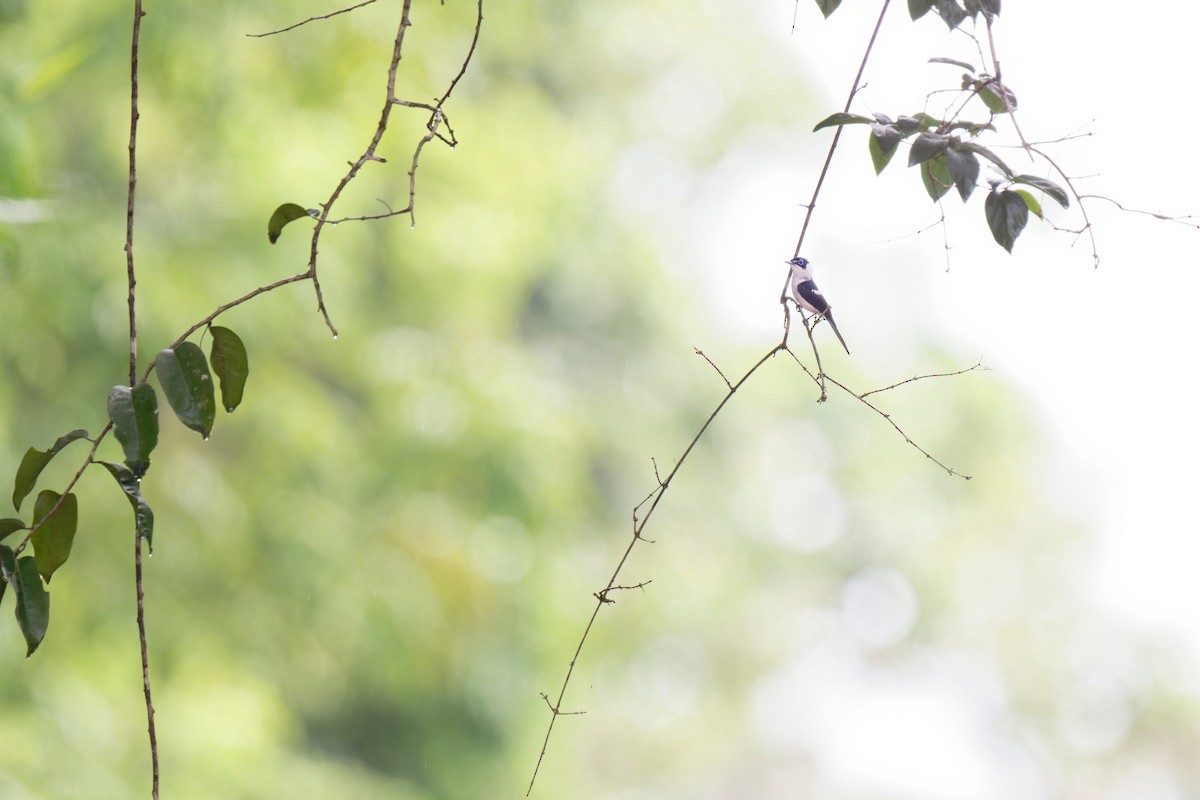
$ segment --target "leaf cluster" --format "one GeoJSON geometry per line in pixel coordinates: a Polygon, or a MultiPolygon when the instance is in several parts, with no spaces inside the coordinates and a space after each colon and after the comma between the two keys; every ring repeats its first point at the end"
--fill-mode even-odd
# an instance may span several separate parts
{"type": "MultiPolygon", "coordinates": [[[[1043,219],[1042,202],[1025,186],[1042,193],[1066,208],[1070,206],[1068,192],[1058,184],[1040,176],[1016,172],[992,150],[977,141],[983,134],[996,132],[995,116],[1012,112],[1017,106],[1016,94],[995,77],[977,72],[972,64],[948,58],[932,58],[930,62],[950,64],[968,70],[962,77],[960,89],[968,94],[967,101],[977,96],[991,116],[981,123],[952,116],[944,120],[922,111],[894,118],[877,113],[870,117],[848,112],[833,113],[814,126],[814,132],[826,128],[860,124],[869,125],[868,152],[877,176],[888,166],[902,142],[909,141],[908,167],[918,167],[924,191],[936,203],[952,188],[956,189],[965,204],[979,183],[983,158],[999,176],[988,180],[990,190],[984,205],[985,219],[995,241],[1009,252],[1027,223],[1030,212],[1043,219]]],[[[1000,0],[966,0],[965,5],[953,0],[909,0],[909,13],[915,21],[933,9],[953,29],[967,19],[976,19],[981,13],[989,21],[1000,12],[1000,0]]],[[[836,8],[837,2],[817,2],[827,17],[836,8]]]]}
{"type": "MultiPolygon", "coordinates": [[[[79,523],[78,497],[69,491],[64,494],[44,489],[36,498],[31,526],[19,518],[0,519],[0,540],[25,529],[29,534],[14,548],[0,544],[0,602],[11,585],[16,597],[16,619],[31,656],[43,640],[49,624],[49,593],[46,587],[54,573],[68,560],[79,523]],[[27,544],[32,545],[33,556],[21,555],[27,544]]],[[[65,447],[83,438],[95,444],[83,467],[99,463],[114,479],[132,507],[137,535],[151,545],[155,515],[140,491],[141,480],[150,468],[150,457],[158,442],[159,428],[157,391],[145,380],[132,387],[119,385],[110,389],[107,404],[111,430],[124,451],[123,465],[93,458],[102,435],[93,441],[85,430],[75,430],[59,438],[46,450],[28,449],[17,471],[12,498],[14,507],[19,513],[23,500],[32,492],[42,472],[65,447]]],[[[217,416],[213,372],[219,382],[223,408],[230,413],[240,405],[249,371],[247,352],[241,338],[229,328],[209,326],[212,342],[208,358],[198,344],[187,341],[159,352],[153,363],[160,387],[176,417],[187,427],[208,438],[217,416]]]]}

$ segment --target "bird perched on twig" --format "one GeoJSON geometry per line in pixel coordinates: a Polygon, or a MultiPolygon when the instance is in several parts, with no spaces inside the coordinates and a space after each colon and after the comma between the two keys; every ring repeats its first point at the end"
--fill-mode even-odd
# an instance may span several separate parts
{"type": "Polygon", "coordinates": [[[850,352],[833,318],[831,307],[813,281],[808,260],[798,256],[786,262],[791,266],[789,285],[795,301],[800,308],[827,320],[846,352],[850,352]]]}

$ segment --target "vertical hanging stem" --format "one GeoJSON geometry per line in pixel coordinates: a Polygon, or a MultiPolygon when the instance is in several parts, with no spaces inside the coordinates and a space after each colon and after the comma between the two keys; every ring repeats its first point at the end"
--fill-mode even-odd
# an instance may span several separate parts
{"type": "MultiPolygon", "coordinates": [[[[139,114],[138,95],[140,26],[144,13],[141,0],[134,0],[134,14],[130,63],[131,73],[129,163],[125,250],[127,267],[129,334],[129,384],[131,388],[137,381],[136,277],[133,245],[136,198],[136,155],[139,114]]],[[[152,799],[159,800],[159,763],[154,713],[150,680],[147,638],[145,621],[142,542],[142,536],[135,530],[135,549],[134,553],[137,623],[139,638],[143,689],[146,709],[152,768],[152,799]]]]}

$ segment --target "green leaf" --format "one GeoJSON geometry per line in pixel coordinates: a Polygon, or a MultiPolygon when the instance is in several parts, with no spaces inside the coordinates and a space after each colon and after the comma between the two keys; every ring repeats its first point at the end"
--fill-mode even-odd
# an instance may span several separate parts
{"type": "Polygon", "coordinates": [[[813,132],[829,127],[839,126],[849,124],[866,124],[874,122],[872,118],[846,112],[836,112],[820,122],[814,127],[813,132]]]}
{"type": "Polygon", "coordinates": [[[1020,189],[1014,189],[1015,193],[1021,196],[1024,200],[1029,210],[1036,215],[1039,219],[1044,218],[1042,208],[1040,203],[1031,193],[1026,190],[1020,189]]]}
{"type": "Polygon", "coordinates": [[[869,149],[873,164],[877,175],[881,173],[898,150],[897,146],[903,137],[900,131],[895,125],[882,125],[878,123],[872,123],[872,133],[869,139],[869,149]]]}
{"type": "Polygon", "coordinates": [[[990,18],[1000,14],[1001,6],[1001,0],[978,0],[980,7],[984,14],[990,18]]]}
{"type": "Polygon", "coordinates": [[[953,179],[949,173],[944,154],[924,163],[920,167],[922,181],[928,194],[934,202],[940,200],[953,185],[953,179]]]}
{"type": "Polygon", "coordinates": [[[232,413],[241,402],[245,385],[249,372],[247,352],[241,339],[230,329],[212,325],[209,330],[213,338],[210,355],[211,365],[219,381],[223,406],[227,412],[232,413]]]}
{"type": "Polygon", "coordinates": [[[1012,180],[1015,182],[1031,186],[1044,192],[1061,205],[1064,209],[1069,207],[1069,197],[1066,191],[1057,184],[1047,179],[1025,174],[1015,176],[1012,180]]]}
{"type": "Polygon", "coordinates": [[[150,467],[150,455],[157,444],[159,431],[157,398],[153,387],[146,383],[140,383],[132,388],[118,385],[111,389],[108,396],[108,411],[116,438],[121,443],[125,456],[125,463],[139,479],[150,467]]]}
{"type": "Polygon", "coordinates": [[[816,0],[818,6],[825,18],[828,18],[837,8],[840,4],[842,0],[816,0]]]}
{"type": "Polygon", "coordinates": [[[3,598],[9,582],[9,575],[15,574],[16,569],[14,553],[12,549],[6,546],[0,545],[0,604],[2,604],[3,598]]]}
{"type": "Polygon", "coordinates": [[[980,172],[980,164],[975,155],[969,151],[948,148],[945,153],[948,171],[964,203],[966,202],[975,188],[980,172]]]}
{"type": "Polygon", "coordinates": [[[78,514],[77,497],[73,494],[62,495],[50,490],[42,490],[35,501],[34,516],[36,529],[31,537],[38,571],[47,583],[55,571],[68,560],[77,528],[78,514]]]}
{"type": "Polygon", "coordinates": [[[268,223],[268,238],[271,244],[276,242],[281,234],[283,227],[292,221],[307,216],[313,216],[311,212],[294,203],[284,203],[275,210],[268,223]]]}
{"type": "Polygon", "coordinates": [[[153,512],[143,497],[140,491],[140,483],[136,476],[128,469],[112,462],[100,461],[98,463],[110,473],[127,496],[135,514],[135,524],[137,535],[146,541],[152,547],[154,520],[153,512]]]}
{"type": "Polygon", "coordinates": [[[925,162],[942,154],[946,149],[950,141],[947,136],[922,131],[913,142],[910,149],[909,162],[909,167],[925,162]]]}
{"type": "Polygon", "coordinates": [[[908,0],[908,6],[911,19],[915,21],[926,14],[933,6],[934,0],[908,0]]]}
{"type": "Polygon", "coordinates": [[[954,65],[967,70],[972,73],[976,72],[974,65],[968,62],[958,60],[946,57],[936,57],[928,59],[928,63],[941,63],[954,65]]]}
{"type": "Polygon", "coordinates": [[[964,6],[967,13],[974,22],[980,10],[979,0],[964,0],[964,6]]]}
{"type": "Polygon", "coordinates": [[[86,430],[77,429],[58,438],[48,451],[40,451],[33,448],[28,449],[18,469],[14,483],[13,504],[18,511],[22,501],[34,487],[40,474],[47,464],[67,445],[76,440],[89,438],[86,430]]]}
{"type": "Polygon", "coordinates": [[[25,529],[26,527],[21,519],[13,518],[0,519],[0,541],[16,531],[25,529]]]}
{"type": "Polygon", "coordinates": [[[172,409],[183,424],[189,428],[198,432],[207,440],[215,419],[215,404],[213,383],[204,354],[198,345],[190,342],[184,342],[177,347],[165,349],[159,352],[155,360],[155,367],[164,393],[172,409]]]}
{"type": "Polygon", "coordinates": [[[1004,161],[987,148],[977,144],[969,142],[965,142],[960,145],[960,150],[964,150],[972,152],[989,160],[1000,169],[1005,176],[1011,179],[1013,175],[1012,171],[1004,161]]]}
{"type": "Polygon", "coordinates": [[[958,27],[966,17],[967,13],[959,4],[956,0],[936,0],[937,12],[952,31],[958,27]]]}
{"type": "Polygon", "coordinates": [[[993,190],[989,194],[985,204],[985,213],[988,224],[997,243],[1011,253],[1016,239],[1027,223],[1029,209],[1024,199],[1014,191],[1006,190],[999,191],[993,190]]]}
{"type": "Polygon", "coordinates": [[[974,87],[981,99],[990,111],[995,114],[1007,113],[1009,107],[1015,111],[1018,106],[1017,99],[1014,93],[1005,86],[989,76],[984,80],[973,80],[968,82],[974,87]],[[1005,100],[1006,96],[1009,106],[1006,107],[1005,100]]]}
{"type": "Polygon", "coordinates": [[[12,551],[5,547],[0,546],[0,551],[6,551],[0,558],[6,582],[12,585],[16,594],[16,618],[27,645],[27,657],[32,655],[44,638],[49,623],[49,596],[42,584],[34,558],[27,556],[14,560],[12,551]]]}

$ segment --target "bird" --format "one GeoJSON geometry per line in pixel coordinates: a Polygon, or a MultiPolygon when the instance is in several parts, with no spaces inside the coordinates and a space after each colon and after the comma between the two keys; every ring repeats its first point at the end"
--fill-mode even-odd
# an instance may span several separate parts
{"type": "Polygon", "coordinates": [[[848,355],[851,353],[833,319],[831,307],[813,280],[807,259],[798,256],[786,262],[791,266],[789,285],[796,303],[799,307],[827,320],[848,355]]]}

